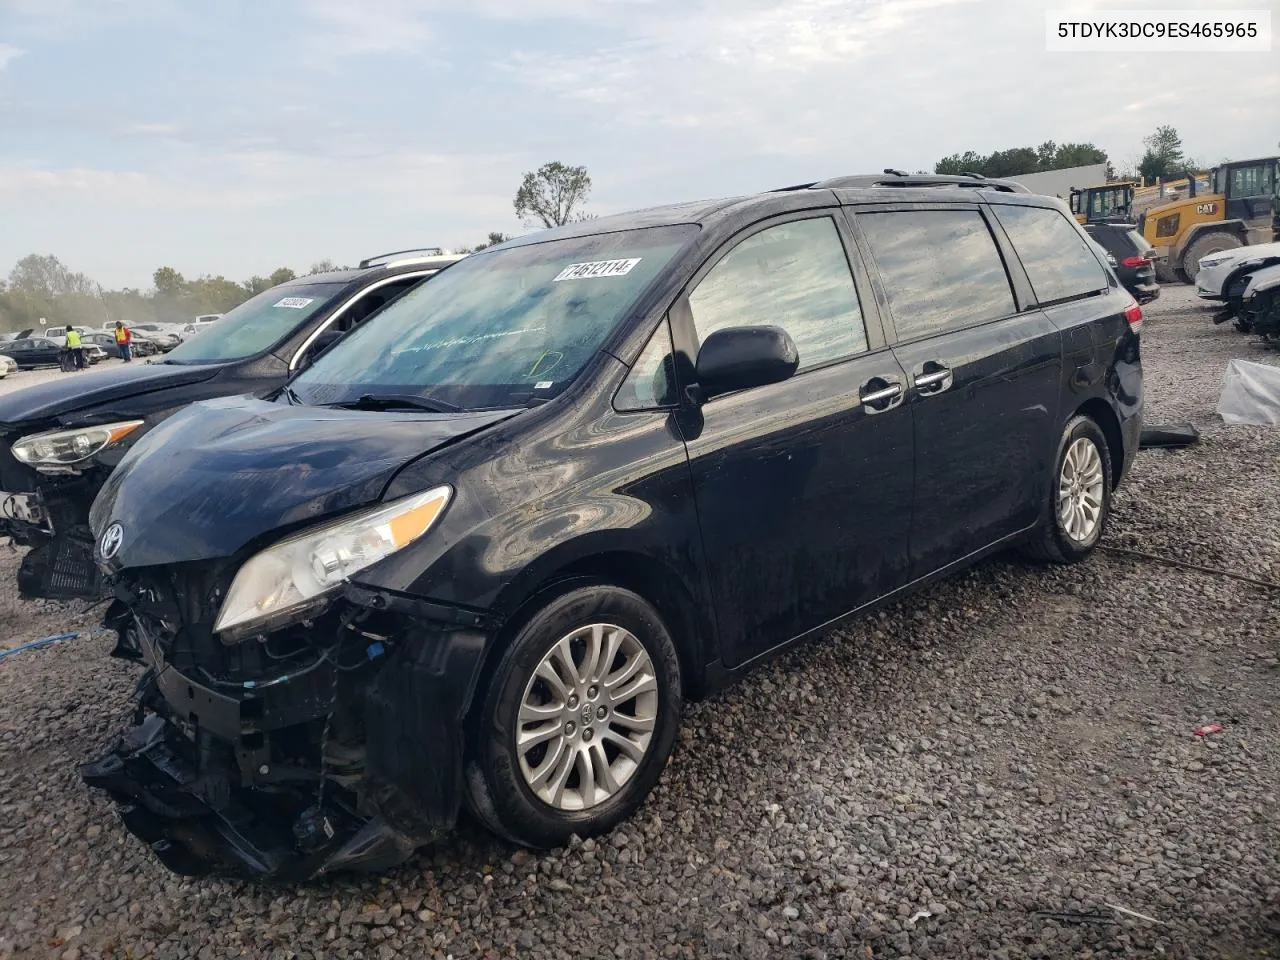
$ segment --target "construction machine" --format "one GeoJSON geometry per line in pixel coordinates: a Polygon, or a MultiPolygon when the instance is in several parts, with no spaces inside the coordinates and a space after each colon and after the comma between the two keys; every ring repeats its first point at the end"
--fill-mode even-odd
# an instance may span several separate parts
{"type": "Polygon", "coordinates": [[[1152,206],[1138,215],[1138,229],[1155,250],[1159,259],[1161,279],[1178,279],[1194,283],[1200,260],[1214,253],[1242,246],[1280,239],[1280,156],[1224,163],[1210,172],[1209,193],[1202,192],[1194,179],[1188,182],[1188,196],[1152,206]]]}
{"type": "Polygon", "coordinates": [[[1134,215],[1133,208],[1135,189],[1141,185],[1135,181],[1125,180],[1112,182],[1099,186],[1084,188],[1072,188],[1070,192],[1070,207],[1077,221],[1082,224],[1090,223],[1129,222],[1134,215]]]}

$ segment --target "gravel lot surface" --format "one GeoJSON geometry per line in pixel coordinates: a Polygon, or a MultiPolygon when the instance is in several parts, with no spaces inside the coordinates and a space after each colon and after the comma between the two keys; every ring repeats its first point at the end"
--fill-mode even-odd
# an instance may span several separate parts
{"type": "MultiPolygon", "coordinates": [[[[175,879],[125,834],[105,801],[81,787],[73,767],[125,724],[134,670],[107,660],[105,636],[20,654],[0,665],[0,957],[556,957],[1097,957],[1280,958],[1280,711],[1280,594],[1217,576],[1102,554],[1074,569],[1044,569],[1001,557],[759,669],[728,692],[688,709],[680,744],[658,790],[635,819],[608,837],[539,856],[513,849],[468,828],[386,877],[338,879],[305,888],[275,889],[175,879]],[[1044,917],[1065,912],[1103,915],[1100,923],[1044,917]],[[1193,728],[1213,720],[1224,732],[1199,738],[1193,728]],[[1122,906],[1159,922],[1115,913],[1122,906]]],[[[1280,581],[1280,430],[1224,426],[1213,412],[1229,357],[1279,361],[1227,326],[1213,327],[1187,287],[1173,287],[1147,313],[1144,343],[1150,422],[1194,421],[1204,435],[1195,449],[1143,453],[1116,501],[1109,543],[1280,581]]],[[[0,646],[94,624],[93,614],[17,601],[12,584],[16,558],[0,551],[0,646]]]]}

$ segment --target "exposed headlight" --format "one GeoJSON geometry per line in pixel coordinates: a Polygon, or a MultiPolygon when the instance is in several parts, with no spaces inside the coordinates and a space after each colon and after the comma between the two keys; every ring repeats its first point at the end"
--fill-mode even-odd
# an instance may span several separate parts
{"type": "Polygon", "coordinates": [[[1236,255],[1235,251],[1228,251],[1228,252],[1213,254],[1206,256],[1199,261],[1200,268],[1211,267],[1226,261],[1236,255]]]}
{"type": "Polygon", "coordinates": [[[11,452],[18,461],[44,472],[60,472],[71,466],[81,463],[115,444],[143,424],[142,419],[96,426],[37,434],[20,439],[12,445],[11,452]]]}
{"type": "Polygon", "coordinates": [[[280,542],[253,556],[239,569],[223,603],[214,628],[227,643],[299,619],[307,612],[323,605],[325,595],[345,582],[352,574],[383,559],[422,537],[441,515],[451,499],[451,488],[444,486],[357,514],[334,523],[322,525],[280,542]]]}

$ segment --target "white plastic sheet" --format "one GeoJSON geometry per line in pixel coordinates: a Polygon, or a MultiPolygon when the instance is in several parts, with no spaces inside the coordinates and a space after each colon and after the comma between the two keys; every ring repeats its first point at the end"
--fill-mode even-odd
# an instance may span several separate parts
{"type": "Polygon", "coordinates": [[[1280,367],[1254,362],[1233,359],[1228,362],[1224,388],[1217,406],[1217,412],[1227,423],[1272,426],[1280,426],[1280,367]]]}

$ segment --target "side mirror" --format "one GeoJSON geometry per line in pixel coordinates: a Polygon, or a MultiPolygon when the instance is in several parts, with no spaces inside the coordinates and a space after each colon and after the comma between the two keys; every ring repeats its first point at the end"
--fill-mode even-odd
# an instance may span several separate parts
{"type": "Polygon", "coordinates": [[[724,328],[709,335],[700,347],[695,366],[698,400],[702,402],[714,396],[786,380],[796,372],[799,362],[798,350],[791,336],[781,327],[769,325],[724,328]]]}

